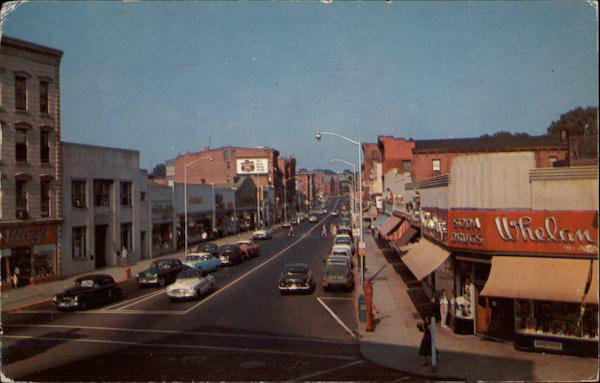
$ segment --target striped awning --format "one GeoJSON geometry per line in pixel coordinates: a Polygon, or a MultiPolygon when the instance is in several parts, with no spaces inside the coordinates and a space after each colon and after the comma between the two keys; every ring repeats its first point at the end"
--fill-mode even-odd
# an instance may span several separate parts
{"type": "Polygon", "coordinates": [[[394,243],[395,247],[399,248],[408,244],[414,237],[418,232],[416,229],[411,226],[410,222],[406,220],[402,223],[398,229],[394,234],[399,234],[394,238],[394,243]]]}
{"type": "Polygon", "coordinates": [[[381,215],[374,221],[373,225],[374,227],[378,227],[380,226],[391,217],[387,215],[381,215]]]}

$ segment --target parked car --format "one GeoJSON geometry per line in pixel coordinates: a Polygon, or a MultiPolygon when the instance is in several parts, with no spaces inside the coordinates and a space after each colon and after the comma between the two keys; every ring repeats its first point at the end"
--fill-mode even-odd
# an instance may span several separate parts
{"type": "Polygon", "coordinates": [[[219,258],[222,265],[234,265],[239,264],[243,262],[243,255],[239,245],[235,244],[227,244],[219,247],[219,258]]]}
{"type": "Polygon", "coordinates": [[[326,263],[325,268],[322,284],[324,291],[328,291],[332,289],[337,289],[339,288],[351,291],[354,289],[354,283],[353,274],[350,266],[346,264],[340,263],[326,263]]]}
{"type": "Polygon", "coordinates": [[[167,287],[167,295],[171,300],[196,299],[215,289],[215,278],[203,271],[189,267],[185,267],[177,274],[175,282],[167,287]]]}
{"type": "Polygon", "coordinates": [[[241,231],[249,231],[251,229],[252,225],[248,222],[243,222],[239,224],[240,230],[241,231]]]}
{"type": "Polygon", "coordinates": [[[209,242],[205,242],[200,244],[196,246],[194,252],[205,252],[209,253],[214,257],[218,257],[219,253],[218,252],[218,245],[214,243],[209,242]]]}
{"type": "Polygon", "coordinates": [[[272,237],[272,233],[270,229],[263,227],[264,228],[260,228],[253,232],[252,240],[264,240],[271,239],[272,237]]]}
{"type": "Polygon", "coordinates": [[[354,253],[354,246],[352,238],[348,235],[336,235],[336,236],[334,240],[334,246],[348,246],[352,252],[353,255],[354,253]]]}
{"type": "Polygon", "coordinates": [[[312,223],[317,222],[317,216],[315,215],[311,215],[308,217],[308,221],[312,223]]]}
{"type": "Polygon", "coordinates": [[[53,297],[52,302],[55,308],[59,310],[70,309],[80,309],[84,310],[88,308],[96,305],[115,301],[121,298],[123,294],[122,289],[117,284],[111,276],[102,274],[91,274],[76,279],[73,286],[68,288],[63,292],[58,294],[53,297]]]}
{"type": "Polygon", "coordinates": [[[340,226],[336,231],[336,235],[347,235],[353,238],[353,233],[351,228],[346,226],[340,226]]]}
{"type": "Polygon", "coordinates": [[[333,217],[337,217],[338,216],[338,212],[337,210],[333,210],[331,213],[332,218],[333,217]]]}
{"type": "Polygon", "coordinates": [[[313,275],[307,264],[301,263],[295,263],[291,264],[286,264],[279,278],[278,288],[281,294],[293,292],[305,292],[312,293],[315,288],[315,283],[313,279],[313,275]]]}
{"type": "Polygon", "coordinates": [[[281,227],[284,228],[288,228],[293,224],[289,221],[286,221],[282,223],[281,227]]]}
{"type": "Polygon", "coordinates": [[[184,260],[183,264],[189,267],[197,269],[201,271],[208,272],[206,273],[216,271],[221,264],[220,258],[214,257],[208,252],[195,252],[187,255],[184,260]]]}
{"type": "MultiPolygon", "coordinates": [[[[331,252],[328,256],[328,257],[332,255],[337,256],[344,256],[351,260],[352,260],[352,254],[351,250],[348,246],[344,245],[340,246],[333,246],[331,252]]],[[[327,259],[326,257],[325,260],[327,259]]]]}
{"type": "Polygon", "coordinates": [[[340,255],[330,254],[326,259],[326,265],[329,264],[334,263],[338,263],[346,265],[352,268],[352,259],[349,257],[345,255],[340,255]]]}
{"type": "Polygon", "coordinates": [[[184,267],[182,263],[179,259],[169,258],[153,261],[148,269],[147,269],[137,274],[138,284],[142,287],[152,285],[156,285],[163,287],[175,281],[176,276],[179,272],[184,267]]]}
{"type": "Polygon", "coordinates": [[[250,240],[242,240],[237,242],[237,244],[245,255],[247,257],[245,258],[255,257],[260,255],[260,246],[256,243],[250,240]]]}

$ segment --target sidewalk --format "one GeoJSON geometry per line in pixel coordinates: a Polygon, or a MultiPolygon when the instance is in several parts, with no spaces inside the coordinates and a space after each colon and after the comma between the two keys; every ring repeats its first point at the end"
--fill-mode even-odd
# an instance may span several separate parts
{"type": "MultiPolygon", "coordinates": [[[[409,374],[429,378],[457,379],[471,381],[597,381],[598,371],[598,359],[518,351],[513,348],[512,344],[487,341],[473,335],[456,335],[451,330],[436,326],[437,348],[440,353],[436,372],[429,366],[422,366],[418,351],[422,335],[416,327],[421,318],[411,299],[406,285],[400,276],[394,269],[394,264],[389,263],[371,235],[365,235],[368,256],[366,258],[367,267],[365,277],[368,278],[379,270],[382,266],[387,265],[377,276],[373,282],[374,305],[379,312],[375,317],[375,328],[373,332],[366,332],[364,323],[359,322],[360,348],[364,357],[380,365],[405,372],[409,374]]],[[[394,263],[401,263],[398,258],[394,263]]]]}
{"type": "MultiPolygon", "coordinates": [[[[73,281],[77,278],[83,275],[95,273],[106,274],[111,275],[117,282],[121,282],[125,281],[125,267],[120,266],[111,266],[84,273],[79,275],[75,275],[56,281],[35,285],[27,285],[17,289],[11,289],[1,293],[0,308],[3,311],[15,310],[43,302],[48,301],[56,294],[73,285],[73,281]]],[[[135,261],[128,264],[131,270],[131,278],[135,278],[135,274],[148,268],[151,262],[158,259],[165,258],[177,258],[182,259],[184,255],[184,249],[172,253],[166,254],[151,258],[135,261]]],[[[250,238],[253,233],[250,231],[221,238],[212,242],[220,245],[250,238]]],[[[279,225],[274,225],[271,229],[274,231],[279,229],[279,225]]]]}

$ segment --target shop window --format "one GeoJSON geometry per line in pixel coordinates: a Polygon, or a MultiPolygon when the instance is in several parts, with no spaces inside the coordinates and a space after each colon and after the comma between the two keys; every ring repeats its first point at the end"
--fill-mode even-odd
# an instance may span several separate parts
{"type": "Polygon", "coordinates": [[[432,162],[432,170],[435,172],[433,173],[442,171],[441,170],[441,160],[439,159],[433,159],[432,162]]]}
{"type": "Polygon", "coordinates": [[[72,227],[72,260],[82,260],[86,259],[87,254],[86,243],[87,243],[86,239],[86,235],[87,227],[83,226],[84,227],[72,227]]]}
{"type": "Polygon", "coordinates": [[[50,132],[46,130],[41,130],[40,135],[40,159],[41,163],[49,163],[50,161],[50,132]]]}
{"type": "Polygon", "coordinates": [[[112,182],[103,180],[94,180],[94,207],[110,207],[110,190],[112,182]]]}
{"type": "Polygon", "coordinates": [[[121,246],[127,248],[125,249],[131,250],[132,248],[132,224],[130,223],[124,223],[122,224],[121,225],[121,246]]]}
{"type": "Polygon", "coordinates": [[[121,206],[126,206],[124,207],[132,206],[132,186],[131,182],[121,182],[120,185],[120,190],[121,206]]]}
{"type": "Polygon", "coordinates": [[[33,246],[33,277],[45,277],[49,276],[54,275],[54,260],[56,252],[56,246],[53,244],[46,244],[40,245],[33,246]]]}
{"type": "Polygon", "coordinates": [[[17,218],[26,218],[27,212],[27,194],[26,190],[27,180],[17,179],[15,182],[15,188],[16,206],[17,218]]]}
{"type": "Polygon", "coordinates": [[[50,180],[42,179],[40,182],[40,213],[42,217],[50,217],[50,184],[51,186],[50,180]]]}
{"type": "Polygon", "coordinates": [[[73,180],[71,184],[72,184],[72,206],[78,208],[84,208],[86,205],[86,194],[85,190],[86,186],[86,180],[73,180]]]}
{"type": "Polygon", "coordinates": [[[17,128],[15,131],[15,160],[18,162],[27,162],[27,129],[17,128]]]}
{"type": "Polygon", "coordinates": [[[39,95],[40,109],[40,113],[48,114],[49,112],[49,82],[41,79],[40,84],[39,95]]]}
{"type": "Polygon", "coordinates": [[[557,302],[526,300],[516,300],[515,305],[515,331],[520,333],[529,334],[547,335],[571,338],[598,339],[598,305],[582,305],[578,303],[557,302]]]}
{"type": "Polygon", "coordinates": [[[27,100],[26,81],[27,81],[26,77],[16,75],[15,78],[15,108],[18,110],[27,110],[27,100]]]}
{"type": "Polygon", "coordinates": [[[142,191],[141,193],[140,191],[140,200],[141,202],[145,202],[146,200],[146,192],[142,191]]]}

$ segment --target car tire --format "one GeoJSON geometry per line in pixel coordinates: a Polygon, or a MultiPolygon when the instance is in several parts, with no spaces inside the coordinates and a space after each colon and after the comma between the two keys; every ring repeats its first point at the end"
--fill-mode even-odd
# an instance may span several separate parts
{"type": "Polygon", "coordinates": [[[166,279],[164,277],[160,277],[162,278],[159,278],[158,283],[159,287],[161,288],[166,286],[166,279]]]}

